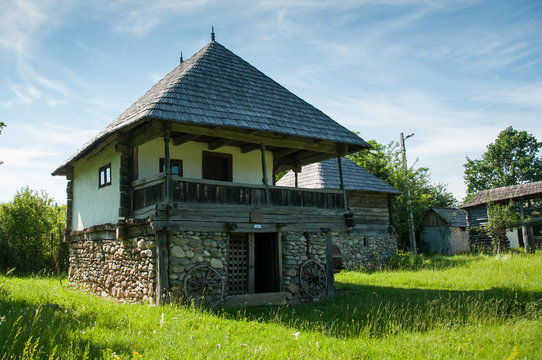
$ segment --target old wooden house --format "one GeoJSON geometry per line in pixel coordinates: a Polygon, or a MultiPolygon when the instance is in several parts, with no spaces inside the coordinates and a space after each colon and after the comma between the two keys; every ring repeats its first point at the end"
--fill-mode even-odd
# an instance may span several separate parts
{"type": "Polygon", "coordinates": [[[335,252],[335,257],[340,257],[342,266],[347,269],[374,268],[385,265],[386,260],[397,252],[397,243],[394,233],[391,202],[392,197],[402,193],[370,173],[347,158],[342,158],[340,162],[336,159],[332,159],[303,166],[300,172],[291,171],[286,174],[278,181],[276,185],[310,189],[341,189],[341,179],[345,194],[345,201],[349,210],[346,215],[350,225],[348,229],[334,228],[332,232],[332,241],[335,252]]]}
{"type": "Polygon", "coordinates": [[[508,230],[507,235],[510,247],[536,247],[540,246],[542,238],[542,181],[538,181],[524,184],[502,187],[481,191],[472,198],[464,203],[461,208],[466,211],[470,237],[470,243],[473,248],[487,247],[491,247],[492,241],[491,237],[483,229],[489,219],[489,215],[488,208],[490,204],[507,204],[511,201],[518,203],[521,218],[524,219],[522,226],[508,230]]]}
{"type": "Polygon", "coordinates": [[[208,304],[273,303],[306,301],[329,295],[332,291],[329,259],[332,233],[350,230],[348,202],[342,189],[300,189],[273,185],[274,174],[285,169],[299,169],[305,165],[332,158],[339,162],[343,155],[369,147],[365,141],[283,87],[217,42],[213,40],[190,58],[183,61],[118,117],[59,166],[52,174],[67,177],[67,212],[66,237],[70,247],[70,281],[87,287],[98,293],[132,301],[153,301],[159,304],[173,297],[185,297],[193,301],[204,301],[208,304]]]}
{"type": "Polygon", "coordinates": [[[466,215],[460,209],[438,208],[431,208],[427,213],[424,220],[424,228],[419,238],[427,244],[429,252],[447,255],[466,253],[470,251],[469,236],[467,230],[467,222],[466,215]]]}

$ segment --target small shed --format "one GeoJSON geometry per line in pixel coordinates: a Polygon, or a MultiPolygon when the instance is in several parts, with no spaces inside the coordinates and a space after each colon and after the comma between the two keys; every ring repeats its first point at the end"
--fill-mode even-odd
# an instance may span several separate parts
{"type": "Polygon", "coordinates": [[[469,242],[469,238],[467,230],[467,219],[465,215],[460,209],[448,208],[431,208],[427,213],[424,222],[424,229],[421,235],[421,240],[428,244],[430,253],[437,253],[446,255],[450,255],[469,252],[470,248],[469,242]]]}
{"type": "Polygon", "coordinates": [[[291,171],[286,174],[277,182],[277,186],[283,186],[314,189],[343,189],[348,211],[345,215],[351,226],[347,231],[333,232],[333,242],[336,258],[340,253],[342,266],[349,269],[381,267],[397,250],[397,243],[394,234],[391,198],[402,193],[370,173],[349,159],[344,157],[336,159],[332,159],[304,166],[297,172],[291,171]],[[342,180],[339,171],[339,166],[342,171],[342,180]]]}

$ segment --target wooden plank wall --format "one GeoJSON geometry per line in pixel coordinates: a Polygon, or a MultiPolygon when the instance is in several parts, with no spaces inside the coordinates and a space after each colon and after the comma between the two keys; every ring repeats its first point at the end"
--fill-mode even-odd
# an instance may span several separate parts
{"type": "Polygon", "coordinates": [[[356,226],[366,226],[370,225],[383,226],[390,226],[390,216],[388,204],[388,194],[375,193],[371,193],[359,191],[347,191],[349,209],[353,213],[356,226]]]}

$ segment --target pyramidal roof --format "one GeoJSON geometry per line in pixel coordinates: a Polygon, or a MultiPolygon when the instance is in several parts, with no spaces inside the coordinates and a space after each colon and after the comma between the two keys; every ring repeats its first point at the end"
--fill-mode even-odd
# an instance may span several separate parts
{"type": "Polygon", "coordinates": [[[125,111],[61,165],[53,174],[58,173],[61,168],[78,159],[87,150],[111,134],[136,123],[143,119],[153,119],[202,126],[218,126],[241,129],[254,130],[335,142],[351,145],[353,149],[368,148],[368,144],[362,139],[313,106],[298,97],[217,42],[212,41],[194,55],[180,64],[156,84],[125,111]]]}
{"type": "MultiPolygon", "coordinates": [[[[337,158],[328,160],[303,166],[301,171],[298,175],[298,186],[302,188],[311,188],[340,189],[340,178],[337,158]]],[[[352,161],[343,157],[342,162],[343,181],[346,190],[354,190],[394,194],[398,195],[402,193],[393,187],[370,173],[352,161]]],[[[290,171],[277,182],[277,186],[295,186],[295,175],[293,171],[290,171]]]]}

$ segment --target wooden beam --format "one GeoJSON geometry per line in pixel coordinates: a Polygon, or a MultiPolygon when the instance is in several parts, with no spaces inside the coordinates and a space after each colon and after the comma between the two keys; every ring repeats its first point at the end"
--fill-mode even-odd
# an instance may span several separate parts
{"type": "Polygon", "coordinates": [[[248,144],[241,147],[241,153],[245,154],[258,149],[262,146],[259,144],[248,144]]]}
{"type": "Polygon", "coordinates": [[[252,143],[265,144],[269,146],[284,147],[295,149],[301,149],[337,155],[335,142],[329,141],[317,141],[306,138],[261,131],[257,131],[248,133],[224,127],[203,127],[177,123],[172,123],[172,131],[183,132],[216,137],[219,133],[221,138],[252,143]]]}
{"type": "Polygon", "coordinates": [[[274,158],[278,159],[282,157],[286,156],[298,151],[300,149],[283,148],[285,149],[278,150],[273,153],[274,158]]]}
{"type": "Polygon", "coordinates": [[[233,141],[230,139],[226,139],[220,138],[218,139],[213,141],[209,143],[208,144],[208,150],[215,150],[232,143],[233,141]]]}
{"type": "Polygon", "coordinates": [[[178,146],[190,141],[191,141],[199,137],[201,135],[185,133],[180,135],[174,136],[172,136],[173,144],[174,146],[178,146]]]}

